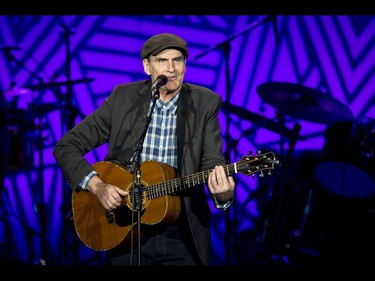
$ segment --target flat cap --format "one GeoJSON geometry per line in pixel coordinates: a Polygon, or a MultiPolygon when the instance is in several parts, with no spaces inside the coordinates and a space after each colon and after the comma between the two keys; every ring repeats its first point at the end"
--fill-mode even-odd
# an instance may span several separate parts
{"type": "Polygon", "coordinates": [[[169,33],[162,33],[153,36],[146,41],[142,47],[141,56],[142,59],[148,58],[151,55],[156,55],[162,51],[166,49],[176,49],[180,50],[185,57],[188,57],[188,53],[187,42],[180,37],[176,35],[169,33]]]}

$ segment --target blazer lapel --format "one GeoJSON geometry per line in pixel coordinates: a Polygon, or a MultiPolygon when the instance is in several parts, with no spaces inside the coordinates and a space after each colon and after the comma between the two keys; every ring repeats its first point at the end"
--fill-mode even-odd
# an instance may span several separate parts
{"type": "Polygon", "coordinates": [[[183,84],[178,102],[177,117],[177,140],[178,162],[178,171],[181,171],[181,159],[183,159],[183,156],[187,149],[187,146],[184,146],[184,143],[190,143],[195,127],[195,123],[196,119],[193,104],[191,97],[191,89],[185,84],[183,84]]]}

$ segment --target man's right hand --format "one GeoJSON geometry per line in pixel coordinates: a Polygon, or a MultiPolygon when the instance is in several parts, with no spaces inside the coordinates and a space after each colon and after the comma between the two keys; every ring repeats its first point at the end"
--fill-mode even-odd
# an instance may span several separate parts
{"type": "Polygon", "coordinates": [[[95,194],[100,202],[106,210],[112,210],[117,208],[121,206],[124,197],[128,196],[128,192],[123,190],[116,186],[106,183],[97,176],[93,176],[90,180],[87,186],[87,189],[94,194],[95,194]]]}

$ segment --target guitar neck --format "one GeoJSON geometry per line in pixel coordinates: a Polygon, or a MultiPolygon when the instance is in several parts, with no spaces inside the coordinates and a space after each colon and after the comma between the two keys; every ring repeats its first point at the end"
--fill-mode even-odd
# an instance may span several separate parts
{"type": "MultiPolygon", "coordinates": [[[[147,195],[149,199],[153,199],[162,196],[170,194],[186,189],[194,187],[198,185],[207,183],[209,175],[212,170],[207,170],[200,172],[196,173],[186,176],[162,182],[152,185],[147,188],[147,195]]],[[[263,170],[269,170],[274,168],[274,164],[278,164],[278,160],[276,160],[275,155],[271,152],[265,153],[267,154],[258,155],[258,157],[250,156],[243,157],[241,160],[232,164],[225,165],[223,166],[227,176],[230,176],[234,174],[241,173],[247,176],[263,170]]]]}
{"type": "MultiPolygon", "coordinates": [[[[207,170],[182,177],[166,181],[152,185],[147,188],[148,198],[151,199],[162,196],[172,194],[179,191],[197,186],[198,185],[207,183],[209,175],[212,170],[207,170]]],[[[224,168],[227,175],[233,175],[235,172],[235,164],[224,165],[224,168]]]]}

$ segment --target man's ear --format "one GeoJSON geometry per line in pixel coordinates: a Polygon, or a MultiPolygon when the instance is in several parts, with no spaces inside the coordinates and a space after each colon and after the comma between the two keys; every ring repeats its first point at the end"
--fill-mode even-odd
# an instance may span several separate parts
{"type": "Polygon", "coordinates": [[[150,76],[151,74],[149,67],[149,63],[147,59],[143,59],[142,63],[143,63],[144,72],[148,75],[150,76]]]}

